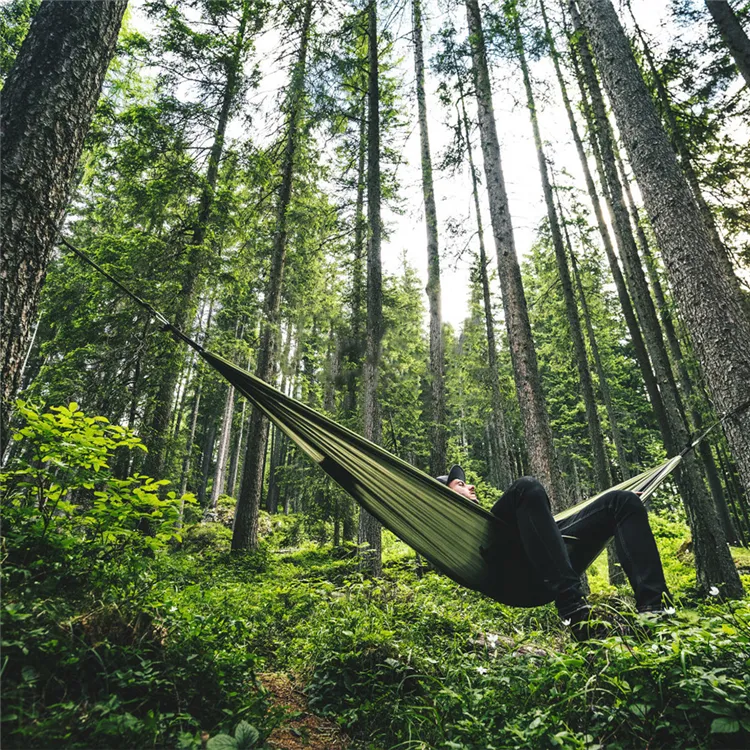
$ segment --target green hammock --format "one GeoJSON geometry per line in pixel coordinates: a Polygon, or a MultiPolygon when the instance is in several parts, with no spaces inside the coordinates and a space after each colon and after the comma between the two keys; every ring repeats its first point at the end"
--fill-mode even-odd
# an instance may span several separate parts
{"type": "MultiPolygon", "coordinates": [[[[64,238],[60,237],[61,243],[94,268],[160,321],[165,329],[196,350],[205,361],[222,375],[325,471],[365,509],[396,535],[456,582],[504,603],[512,604],[503,588],[497,565],[492,563],[500,544],[507,543],[507,535],[503,538],[504,522],[476,504],[359,435],[284,394],[250,373],[207,351],[168,321],[166,317],[64,238]]],[[[703,438],[724,420],[750,407],[749,399],[713,424],[679,454],[656,467],[611,488],[636,491],[644,502],[703,438]]],[[[601,493],[556,515],[555,519],[560,520],[576,512],[605,493],[601,493]]]]}
{"type": "MultiPolygon", "coordinates": [[[[474,503],[368,440],[279,391],[260,379],[183,337],[197,350],[206,362],[223,376],[325,471],[365,509],[396,535],[456,582],[505,603],[511,603],[503,593],[496,566],[490,563],[492,547],[497,544],[504,522],[474,503]]],[[[646,500],[683,459],[681,454],[650,470],[611,488],[638,491],[642,500],[646,500]]],[[[576,512],[596,499],[597,495],[556,515],[557,520],[576,512]]]]}

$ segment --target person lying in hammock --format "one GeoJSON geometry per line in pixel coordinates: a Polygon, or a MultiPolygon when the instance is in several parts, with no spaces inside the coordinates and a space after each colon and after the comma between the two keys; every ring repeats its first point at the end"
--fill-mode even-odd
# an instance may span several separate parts
{"type": "MultiPolygon", "coordinates": [[[[589,623],[591,610],[579,578],[613,536],[619,560],[635,593],[638,612],[662,612],[669,596],[659,553],[649,523],[646,509],[636,493],[619,490],[609,491],[574,514],[558,521],[553,518],[549,499],[542,483],[531,477],[522,477],[511,484],[490,512],[505,522],[500,530],[501,538],[493,547],[491,565],[505,574],[499,577],[503,590],[503,600],[515,606],[530,607],[554,601],[560,616],[577,641],[606,636],[606,627],[589,623]]],[[[468,483],[463,468],[455,464],[447,474],[436,478],[457,493],[478,504],[475,486],[468,483]]]]}

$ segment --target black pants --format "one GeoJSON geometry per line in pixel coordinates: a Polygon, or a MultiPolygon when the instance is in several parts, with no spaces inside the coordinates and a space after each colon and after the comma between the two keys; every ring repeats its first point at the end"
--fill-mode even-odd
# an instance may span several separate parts
{"type": "Polygon", "coordinates": [[[492,509],[492,513],[503,520],[505,542],[493,563],[503,579],[502,586],[510,603],[528,607],[554,600],[563,619],[585,601],[579,577],[599,554],[613,536],[619,559],[635,594],[637,609],[642,610],[655,609],[661,605],[663,595],[668,593],[659,553],[648,521],[647,512],[638,496],[630,491],[610,491],[576,513],[558,522],[553,518],[547,493],[541,483],[530,477],[523,477],[512,484],[492,509]]]}

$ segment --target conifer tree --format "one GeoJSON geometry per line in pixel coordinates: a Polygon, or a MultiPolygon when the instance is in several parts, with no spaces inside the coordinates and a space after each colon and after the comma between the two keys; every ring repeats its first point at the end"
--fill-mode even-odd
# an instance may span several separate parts
{"type": "Polygon", "coordinates": [[[442,337],[440,270],[437,218],[429,138],[422,37],[422,9],[421,0],[412,0],[413,38],[417,102],[420,137],[422,178],[427,238],[428,272],[427,290],[430,312],[430,352],[431,410],[430,421],[432,425],[431,456],[430,472],[434,477],[445,471],[446,458],[445,403],[443,376],[444,360],[442,337]]]}
{"type": "Polygon", "coordinates": [[[495,240],[504,311],[515,381],[531,470],[546,486],[555,510],[564,507],[565,499],[559,470],[556,461],[550,428],[544,401],[518,261],[501,162],[499,145],[492,101],[492,95],[483,29],[478,0],[466,0],[476,98],[486,181],[490,205],[490,214],[495,240]]]}
{"type": "MultiPolygon", "coordinates": [[[[287,246],[287,223],[303,115],[307,56],[314,0],[305,0],[302,10],[299,48],[289,87],[285,145],[281,168],[281,183],[278,195],[277,214],[269,276],[267,282],[261,338],[257,358],[256,375],[267,382],[271,382],[276,366],[280,303],[287,246]]],[[[254,409],[251,413],[247,430],[248,438],[243,469],[242,484],[236,507],[232,543],[232,550],[254,549],[258,542],[258,515],[262,491],[268,438],[268,423],[259,410],[254,409]]]]}
{"type": "MultiPolygon", "coordinates": [[[[609,98],[667,268],[681,313],[684,317],[715,403],[723,413],[743,405],[750,379],[750,324],[735,277],[729,277],[720,261],[707,230],[655,110],[613,6],[609,0],[580,0],[580,9],[609,98]],[[730,330],[734,333],[730,342],[722,333],[730,330]]],[[[699,584],[705,589],[714,584],[723,584],[726,595],[741,596],[742,587],[715,512],[704,496],[681,484],[693,535],[699,584]]],[[[747,410],[725,421],[725,430],[745,480],[750,487],[750,416],[747,410]]],[[[689,459],[684,466],[689,472],[692,466],[689,459]]],[[[679,450],[679,444],[668,447],[679,450]]]]}
{"type": "MultiPolygon", "coordinates": [[[[381,245],[382,230],[381,209],[380,132],[380,93],[378,43],[377,0],[369,0],[367,7],[368,27],[368,89],[367,166],[367,206],[368,240],[367,246],[366,341],[363,380],[363,433],[366,438],[376,443],[380,443],[382,432],[381,417],[378,404],[378,385],[383,333],[381,245]]],[[[363,564],[374,577],[382,573],[381,541],[381,528],[379,522],[362,508],[360,512],[358,539],[360,545],[368,545],[362,554],[363,564]]]]}
{"type": "Polygon", "coordinates": [[[602,492],[609,485],[609,472],[601,438],[601,426],[577,307],[568,265],[547,162],[541,135],[532,85],[516,3],[510,10],[510,20],[516,50],[521,66],[542,184],[551,236],[560,278],[566,313],[585,411],[593,459],[594,472],[597,489],[602,492]]]}
{"type": "Polygon", "coordinates": [[[705,4],[723,40],[730,52],[740,73],[745,80],[747,86],[750,86],[750,39],[740,24],[739,20],[727,0],[705,0],[705,4]]]}

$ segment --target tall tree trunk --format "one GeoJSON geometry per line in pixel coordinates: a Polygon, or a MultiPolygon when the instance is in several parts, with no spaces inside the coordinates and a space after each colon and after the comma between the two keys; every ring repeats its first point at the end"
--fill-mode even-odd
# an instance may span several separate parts
{"type": "Polygon", "coordinates": [[[226,493],[233,498],[236,496],[238,475],[240,462],[240,457],[242,453],[247,402],[243,397],[242,402],[242,407],[239,419],[239,430],[236,439],[234,448],[231,454],[226,493]]]}
{"type": "Polygon", "coordinates": [[[29,347],[41,291],[57,233],[67,205],[75,171],[111,59],[115,53],[117,39],[127,0],[81,0],[73,4],[56,0],[44,0],[37,11],[2,90],[3,106],[0,115],[2,190],[0,198],[0,428],[0,444],[5,440],[9,411],[19,388],[23,361],[29,347]]]}
{"type": "MultiPolygon", "coordinates": [[[[183,495],[187,492],[189,481],[193,449],[199,413],[203,383],[203,374],[201,371],[197,377],[197,383],[186,443],[183,456],[180,480],[180,494],[183,495]]],[[[182,526],[183,521],[184,503],[181,503],[178,524],[178,528],[182,526]]]]}
{"type": "MultiPolygon", "coordinates": [[[[381,441],[381,418],[378,401],[378,384],[383,335],[382,298],[381,236],[382,232],[381,211],[379,80],[377,12],[377,0],[370,0],[368,7],[368,118],[367,207],[369,232],[367,258],[367,295],[366,346],[363,376],[363,433],[366,438],[376,443],[381,441]]],[[[381,529],[379,522],[365,510],[360,509],[358,540],[360,545],[368,545],[362,554],[362,565],[375,577],[382,574],[381,529]]]]}
{"type": "Polygon", "coordinates": [[[219,496],[224,493],[226,478],[226,473],[234,412],[235,394],[235,390],[233,386],[229,385],[226,397],[221,429],[216,467],[210,502],[210,509],[215,512],[218,502],[219,496]]]}
{"type": "Polygon", "coordinates": [[[723,40],[730,52],[737,66],[747,85],[750,86],[750,40],[740,24],[729,3],[725,0],[705,0],[706,6],[716,25],[723,40]]]}
{"type": "Polygon", "coordinates": [[[521,66],[542,184],[550,230],[562,291],[569,331],[573,344],[573,353],[578,372],[592,453],[595,483],[598,491],[606,489],[609,483],[609,472],[602,439],[602,432],[585,345],[564,246],[545,154],[540,131],[530,75],[525,53],[523,40],[516,8],[514,7],[513,18],[516,48],[521,66]]]}
{"type": "MultiPolygon", "coordinates": [[[[627,40],[610,0],[580,0],[580,7],[609,98],[653,227],[680,310],[683,315],[715,404],[724,412],[732,411],[747,398],[747,384],[750,380],[750,320],[743,305],[737,279],[728,275],[713,244],[658,117],[627,40]]],[[[712,585],[723,584],[726,596],[742,596],[742,586],[727,546],[726,538],[699,477],[692,454],[687,455],[678,479],[692,529],[699,587],[707,589],[712,585]]],[[[750,412],[746,411],[725,421],[725,430],[746,484],[750,487],[750,412]]],[[[675,443],[670,448],[682,447],[687,437],[680,421],[675,419],[675,443]]]]}
{"type": "Polygon", "coordinates": [[[488,272],[488,260],[484,240],[484,229],[479,196],[479,181],[474,161],[468,115],[466,109],[463,85],[458,71],[457,76],[459,88],[459,117],[463,128],[472,182],[472,188],[479,246],[479,271],[482,288],[485,324],[487,338],[492,417],[490,421],[491,443],[495,449],[494,463],[497,476],[497,487],[502,489],[512,482],[512,471],[510,463],[507,431],[501,391],[496,339],[488,272]]]}
{"type": "MultiPolygon", "coordinates": [[[[313,0],[306,0],[301,27],[300,45],[290,84],[286,141],[281,172],[282,177],[279,195],[270,271],[264,304],[264,317],[257,363],[256,375],[267,383],[272,380],[276,364],[276,345],[278,334],[281,292],[287,244],[287,216],[290,203],[304,99],[307,54],[313,4],[313,0]]],[[[232,543],[232,550],[256,549],[258,541],[258,518],[268,440],[268,423],[259,410],[253,408],[248,425],[248,437],[241,489],[235,513],[232,543]]]]}
{"type": "Polygon", "coordinates": [[[207,414],[205,418],[204,436],[201,459],[201,471],[200,484],[198,489],[197,498],[200,506],[204,507],[206,503],[207,488],[216,437],[216,426],[217,420],[215,415],[211,414],[207,414]]]}
{"type": "MultiPolygon", "coordinates": [[[[618,422],[618,416],[614,408],[607,377],[600,354],[576,260],[561,207],[558,203],[563,228],[579,299],[584,318],[589,344],[595,364],[601,392],[610,424],[610,428],[618,457],[622,480],[628,479],[631,475],[627,455],[618,422]]],[[[618,556],[614,539],[607,544],[608,573],[609,581],[612,585],[623,585],[628,582],[618,556]]],[[[619,480],[613,473],[613,479],[616,485],[619,480]]]]}
{"type": "MultiPolygon", "coordinates": [[[[182,331],[195,313],[195,298],[209,255],[205,245],[211,223],[215,192],[225,144],[226,132],[233,106],[241,89],[244,53],[252,9],[252,4],[245,2],[234,42],[233,54],[226,62],[226,74],[215,134],[209,155],[207,170],[199,201],[197,216],[186,252],[187,258],[180,282],[180,287],[172,314],[172,323],[182,331]]],[[[150,449],[144,465],[144,472],[158,478],[164,471],[166,444],[178,369],[177,365],[183,344],[166,338],[164,344],[162,374],[156,388],[155,405],[152,421],[146,433],[150,449]]]]}
{"type": "Polygon", "coordinates": [[[666,121],[671,142],[675,151],[679,156],[681,166],[715,246],[722,251],[719,257],[722,262],[726,264],[726,270],[732,275],[734,271],[727,250],[720,237],[713,213],[704,198],[702,189],[693,165],[693,157],[679,125],[672,106],[670,95],[658,69],[649,45],[635,17],[630,0],[626,4],[637,33],[641,41],[645,58],[649,68],[663,115],[666,121]]]}
{"type": "Polygon", "coordinates": [[[347,345],[346,390],[344,406],[344,413],[352,422],[356,421],[357,407],[357,387],[361,380],[363,361],[363,342],[362,319],[364,288],[364,245],[367,233],[367,223],[364,214],[365,183],[366,179],[365,173],[367,149],[367,126],[366,99],[363,99],[359,125],[357,180],[354,225],[354,232],[352,274],[352,289],[349,337],[347,345]]]}
{"type": "MultiPolygon", "coordinates": [[[[274,514],[278,512],[279,496],[279,485],[277,473],[279,467],[284,465],[286,457],[287,445],[287,438],[277,427],[273,425],[272,432],[268,486],[266,501],[266,508],[269,514],[274,514]]],[[[281,360],[281,367],[282,375],[280,389],[285,394],[287,390],[288,380],[288,374],[296,369],[290,362],[290,357],[293,335],[293,326],[288,324],[281,360]]]]}
{"type": "Polygon", "coordinates": [[[442,334],[440,267],[437,218],[429,140],[422,38],[422,23],[421,0],[412,0],[413,20],[413,36],[417,101],[420,133],[422,180],[427,235],[428,277],[426,292],[428,297],[430,316],[430,370],[431,400],[430,429],[431,433],[430,470],[433,477],[442,474],[446,466],[447,438],[445,420],[444,353],[442,334]]]}
{"type": "MultiPolygon", "coordinates": [[[[631,339],[635,356],[656,418],[662,432],[668,429],[665,411],[643,338],[640,331],[604,216],[603,210],[589,166],[559,63],[559,58],[550,29],[543,0],[539,0],[541,7],[548,42],[573,138],[583,171],[588,191],[605,251],[612,274],[620,304],[631,339]]],[[[593,151],[602,183],[604,186],[603,170],[595,136],[595,128],[585,92],[582,75],[578,66],[575,50],[575,45],[571,43],[571,57],[579,86],[593,151]]]]}
{"type": "Polygon", "coordinates": [[[619,418],[615,409],[609,385],[608,378],[601,356],[592,322],[575,255],[561,208],[560,211],[563,229],[570,258],[576,287],[587,333],[587,337],[594,362],[601,392],[618,458],[620,473],[623,480],[630,478],[631,473],[622,435],[618,424],[619,418]]]}
{"type": "Polygon", "coordinates": [[[548,417],[544,400],[515,245],[492,102],[492,94],[483,32],[478,0],[466,0],[466,6],[470,38],[480,131],[492,226],[495,240],[504,311],[515,382],[531,469],[547,487],[553,506],[557,510],[565,506],[562,478],[556,461],[548,417]]]}
{"type": "MultiPolygon", "coordinates": [[[[648,273],[654,299],[659,312],[661,321],[686,407],[691,429],[695,432],[701,433],[704,427],[702,415],[695,402],[691,380],[673,322],[671,312],[664,293],[651,249],[640,219],[638,210],[632,195],[624,165],[616,150],[617,162],[629,208],[637,234],[640,248],[648,273]]],[[[731,528],[727,506],[718,473],[708,440],[703,440],[698,445],[697,452],[700,457],[713,501],[728,539],[733,539],[734,532],[731,528]]]]}

